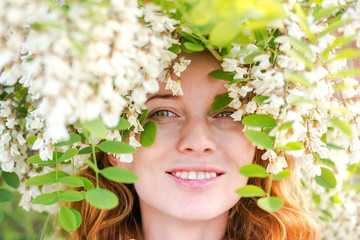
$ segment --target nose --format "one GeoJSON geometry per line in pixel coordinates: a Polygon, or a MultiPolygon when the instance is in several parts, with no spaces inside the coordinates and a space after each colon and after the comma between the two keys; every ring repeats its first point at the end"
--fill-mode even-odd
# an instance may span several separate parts
{"type": "Polygon", "coordinates": [[[181,130],[178,146],[179,151],[183,153],[191,153],[195,154],[210,153],[214,152],[216,150],[216,146],[215,137],[212,133],[210,124],[204,119],[188,119],[184,124],[181,130]]]}

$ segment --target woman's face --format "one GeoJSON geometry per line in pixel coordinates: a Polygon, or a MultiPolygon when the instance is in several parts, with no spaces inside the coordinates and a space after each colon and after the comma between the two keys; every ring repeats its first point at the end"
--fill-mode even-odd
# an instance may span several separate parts
{"type": "Polygon", "coordinates": [[[155,143],[150,147],[140,147],[134,155],[134,159],[129,168],[139,176],[139,180],[134,184],[139,197],[142,214],[146,212],[166,215],[185,220],[205,220],[227,215],[229,209],[234,206],[240,197],[234,192],[237,188],[246,185],[248,179],[238,173],[239,166],[252,163],[255,149],[245,137],[242,131],[242,126],[240,122],[235,122],[230,116],[235,110],[229,107],[215,113],[209,109],[217,96],[226,92],[225,82],[211,78],[208,73],[218,68],[217,62],[210,54],[200,53],[189,55],[191,62],[186,71],[181,74],[183,96],[173,96],[171,90],[165,90],[165,84],[161,85],[159,92],[150,96],[146,104],[148,108],[148,120],[154,121],[157,126],[157,133],[155,143]]]}

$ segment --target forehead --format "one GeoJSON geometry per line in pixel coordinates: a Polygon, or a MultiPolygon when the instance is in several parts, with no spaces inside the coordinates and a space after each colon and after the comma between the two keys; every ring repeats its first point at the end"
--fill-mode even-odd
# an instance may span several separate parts
{"type": "MultiPolygon", "coordinates": [[[[179,98],[193,97],[214,99],[218,95],[226,92],[226,88],[223,86],[227,83],[221,80],[215,79],[209,76],[209,74],[211,71],[221,68],[219,63],[210,53],[204,52],[199,53],[185,54],[185,59],[190,59],[191,63],[184,72],[182,72],[180,77],[181,85],[184,95],[179,98]]],[[[160,88],[159,92],[151,95],[149,97],[159,94],[172,94],[171,90],[165,90],[166,83],[160,83],[160,88]]],[[[172,77],[173,80],[177,80],[179,78],[173,74],[172,77]]]]}

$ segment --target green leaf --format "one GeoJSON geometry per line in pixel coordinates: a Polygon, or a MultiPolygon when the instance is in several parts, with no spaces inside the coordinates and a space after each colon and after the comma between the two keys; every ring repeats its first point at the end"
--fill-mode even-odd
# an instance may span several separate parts
{"type": "Polygon", "coordinates": [[[2,211],[0,209],[0,220],[1,222],[4,218],[4,215],[2,211]]]}
{"type": "Polygon", "coordinates": [[[66,177],[62,177],[58,179],[58,183],[59,182],[65,185],[73,187],[83,187],[84,185],[83,181],[78,177],[76,176],[64,176],[66,177]]]}
{"type": "Polygon", "coordinates": [[[273,149],[273,142],[272,138],[268,137],[270,136],[264,132],[254,131],[256,130],[249,130],[249,129],[244,132],[244,133],[248,140],[250,141],[257,146],[266,149],[273,149]]]}
{"type": "Polygon", "coordinates": [[[118,182],[121,183],[133,183],[138,180],[138,178],[136,174],[129,170],[124,168],[116,167],[109,167],[102,169],[100,172],[104,177],[112,181],[118,182]]]}
{"type": "Polygon", "coordinates": [[[352,137],[352,130],[350,124],[348,122],[341,120],[337,118],[334,118],[330,119],[330,121],[334,126],[335,127],[340,130],[346,134],[350,137],[352,137]]]}
{"type": "Polygon", "coordinates": [[[324,35],[330,32],[338,30],[341,26],[346,24],[350,19],[345,19],[347,20],[337,20],[329,24],[326,29],[325,29],[321,32],[319,33],[319,37],[324,35]]]}
{"type": "Polygon", "coordinates": [[[59,192],[55,191],[55,192],[48,193],[44,193],[38,196],[32,200],[32,204],[52,205],[53,204],[57,203],[61,200],[60,197],[59,198],[61,192],[59,192]]]}
{"type": "Polygon", "coordinates": [[[272,180],[279,180],[289,177],[291,173],[290,170],[286,169],[283,169],[283,171],[277,174],[272,176],[272,180]]]}
{"type": "MultiPolygon", "coordinates": [[[[43,185],[52,184],[56,182],[56,171],[54,171],[43,175],[35,176],[29,179],[25,182],[25,185],[43,185]]],[[[65,176],[69,176],[69,174],[65,172],[61,171],[57,171],[58,178],[64,177],[65,176]]]]}
{"type": "Polygon", "coordinates": [[[29,158],[28,158],[27,162],[29,163],[36,164],[41,167],[46,166],[52,166],[56,164],[56,161],[52,160],[43,161],[38,155],[34,155],[29,158]]]}
{"type": "Polygon", "coordinates": [[[315,180],[319,185],[324,187],[327,188],[335,188],[337,184],[336,178],[331,170],[327,168],[321,167],[321,175],[319,176],[315,176],[315,180]]]}
{"type": "Polygon", "coordinates": [[[64,146],[71,145],[77,142],[80,142],[82,139],[80,135],[76,134],[70,134],[70,136],[69,140],[60,142],[54,145],[57,146],[64,146]]]}
{"type": "Polygon", "coordinates": [[[76,221],[76,229],[80,227],[82,220],[81,214],[76,210],[72,208],[69,208],[73,213],[75,217],[76,221]]]}
{"type": "MultiPolygon", "coordinates": [[[[87,147],[80,149],[78,153],[78,155],[89,154],[93,153],[92,152],[92,147],[87,147]]],[[[97,147],[95,147],[95,153],[99,152],[99,148],[97,147]]]]}
{"type": "Polygon", "coordinates": [[[352,77],[359,76],[360,76],[360,68],[354,68],[356,69],[352,69],[340,72],[333,74],[333,77],[338,78],[347,77],[354,76],[352,77]]]}
{"type": "Polygon", "coordinates": [[[272,128],[276,126],[276,122],[270,115],[262,114],[250,114],[252,115],[245,116],[242,120],[242,124],[243,124],[247,126],[255,127],[272,128]]]}
{"type": "Polygon", "coordinates": [[[128,144],[124,142],[114,141],[104,141],[99,144],[98,145],[99,149],[104,152],[109,153],[114,153],[118,154],[123,153],[132,153],[136,152],[136,149],[128,144]]]}
{"type": "Polygon", "coordinates": [[[0,202],[5,202],[12,201],[14,197],[14,193],[9,190],[2,188],[0,190],[0,202]]]}
{"type": "Polygon", "coordinates": [[[234,26],[230,25],[227,21],[219,21],[212,30],[210,34],[210,42],[212,45],[219,46],[225,46],[230,43],[235,39],[238,34],[238,31],[236,31],[236,27],[234,30],[234,26]]]}
{"type": "Polygon", "coordinates": [[[227,84],[228,85],[236,84],[237,83],[241,82],[245,82],[249,80],[249,78],[240,78],[238,79],[234,79],[227,84]]]}
{"type": "Polygon", "coordinates": [[[260,96],[256,96],[252,98],[252,101],[255,101],[257,103],[265,103],[263,102],[269,98],[268,96],[262,96],[258,95],[260,96]]]}
{"type": "Polygon", "coordinates": [[[283,150],[299,150],[303,148],[303,143],[301,142],[289,142],[284,146],[280,145],[280,144],[276,146],[276,149],[283,150]]]}
{"type": "Polygon", "coordinates": [[[307,59],[312,60],[313,60],[313,53],[309,46],[309,44],[307,42],[299,40],[295,38],[289,38],[289,40],[291,44],[296,51],[301,53],[306,56],[307,59]]]}
{"type": "Polygon", "coordinates": [[[147,117],[148,113],[148,109],[146,109],[142,110],[142,112],[138,117],[138,121],[139,119],[140,124],[143,124],[147,117]]]}
{"type": "Polygon", "coordinates": [[[295,121],[289,121],[287,122],[286,122],[282,124],[279,126],[279,130],[283,130],[291,128],[294,122],[295,121]]]}
{"type": "Polygon", "coordinates": [[[84,177],[79,177],[83,182],[84,183],[84,187],[88,190],[92,189],[94,188],[94,184],[88,179],[84,177]]]}
{"type": "Polygon", "coordinates": [[[254,185],[246,185],[246,186],[239,188],[235,192],[243,197],[258,197],[265,196],[266,194],[266,192],[262,189],[261,188],[254,185]]]}
{"type": "Polygon", "coordinates": [[[297,83],[301,85],[306,87],[310,87],[311,85],[305,77],[296,72],[291,72],[289,71],[285,73],[285,78],[290,82],[295,84],[297,83]]]}
{"type": "Polygon", "coordinates": [[[62,162],[75,156],[78,154],[78,150],[73,148],[69,148],[71,149],[66,150],[64,154],[59,158],[58,157],[57,162],[62,162]]]}
{"type": "Polygon", "coordinates": [[[314,14],[314,22],[315,22],[323,18],[327,19],[330,15],[334,13],[334,11],[338,9],[338,7],[336,6],[331,6],[333,7],[322,8],[314,14]]]}
{"type": "Polygon", "coordinates": [[[91,205],[100,209],[111,209],[115,208],[118,204],[119,202],[117,196],[112,192],[108,190],[104,189],[100,189],[96,188],[98,189],[93,189],[89,190],[86,194],[86,199],[91,205]]]}
{"type": "Polygon", "coordinates": [[[129,121],[122,117],[121,116],[118,124],[116,127],[110,129],[120,130],[119,131],[123,130],[128,129],[131,125],[129,121]]]}
{"type": "Polygon", "coordinates": [[[4,180],[7,184],[13,188],[15,188],[15,189],[19,187],[20,183],[20,182],[19,178],[15,172],[7,172],[3,171],[2,173],[4,180]]]}
{"type": "Polygon", "coordinates": [[[255,57],[260,55],[263,54],[264,54],[264,52],[260,50],[255,50],[253,51],[244,58],[244,62],[247,64],[251,64],[255,62],[254,59],[255,57]]]}
{"type": "Polygon", "coordinates": [[[189,53],[195,52],[199,52],[204,50],[204,47],[198,44],[188,41],[184,41],[183,43],[182,41],[182,45],[185,52],[191,52],[189,53]]]}
{"type": "Polygon", "coordinates": [[[257,164],[249,164],[242,166],[239,170],[240,174],[241,174],[247,177],[257,177],[264,178],[268,177],[268,174],[265,168],[257,164]]]}
{"type": "Polygon", "coordinates": [[[274,212],[278,210],[284,205],[284,200],[279,197],[268,197],[266,198],[262,198],[258,199],[257,204],[260,208],[268,212],[274,212]]]}
{"type": "Polygon", "coordinates": [[[324,165],[331,167],[335,167],[335,163],[331,160],[330,159],[318,158],[318,160],[317,158],[318,162],[324,165]]]}
{"type": "Polygon", "coordinates": [[[360,50],[358,49],[351,48],[347,48],[338,53],[332,58],[329,60],[332,61],[339,59],[347,59],[349,61],[356,58],[360,57],[360,50]]]}
{"type": "Polygon", "coordinates": [[[60,225],[65,231],[69,232],[73,232],[78,228],[76,228],[77,226],[76,217],[73,211],[69,208],[65,206],[61,206],[61,207],[58,220],[60,225]]]}
{"type": "Polygon", "coordinates": [[[84,199],[84,197],[82,193],[77,191],[71,190],[67,191],[64,191],[60,196],[61,200],[67,201],[69,202],[80,201],[84,199]]]}
{"type": "Polygon", "coordinates": [[[143,127],[144,129],[143,133],[142,131],[140,137],[140,142],[142,146],[147,147],[148,147],[152,146],[155,141],[156,135],[156,131],[157,127],[155,122],[153,121],[147,121],[143,127]]]}
{"type": "Polygon", "coordinates": [[[179,45],[177,44],[172,44],[172,45],[168,50],[174,53],[175,54],[179,54],[181,50],[179,45]]]}
{"type": "Polygon", "coordinates": [[[222,69],[218,69],[216,70],[215,70],[209,73],[209,77],[210,76],[216,79],[219,79],[227,81],[232,81],[234,77],[236,74],[235,70],[234,72],[227,72],[222,69]]]}
{"type": "Polygon", "coordinates": [[[36,140],[37,140],[37,136],[28,136],[30,137],[26,138],[26,142],[32,145],[33,145],[36,140]]]}
{"type": "Polygon", "coordinates": [[[90,160],[86,158],[83,159],[86,164],[93,170],[95,171],[93,172],[99,172],[100,171],[96,165],[90,160]]]}
{"type": "Polygon", "coordinates": [[[227,92],[223,94],[217,96],[211,106],[211,111],[214,112],[219,111],[223,109],[229,105],[232,102],[233,98],[229,97],[229,93],[227,92]]]}
{"type": "Polygon", "coordinates": [[[82,126],[86,129],[91,133],[100,138],[104,138],[107,134],[107,131],[108,129],[101,119],[102,118],[98,118],[96,119],[91,121],[87,121],[82,123],[82,126]]]}

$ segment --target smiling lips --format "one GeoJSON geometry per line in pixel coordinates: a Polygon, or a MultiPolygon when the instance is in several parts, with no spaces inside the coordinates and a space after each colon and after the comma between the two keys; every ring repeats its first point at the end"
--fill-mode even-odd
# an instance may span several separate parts
{"type": "Polygon", "coordinates": [[[216,182],[220,176],[224,174],[224,172],[210,170],[208,171],[198,171],[192,170],[188,171],[184,170],[174,170],[166,172],[175,182],[183,186],[191,188],[201,188],[206,187],[216,182]]]}

